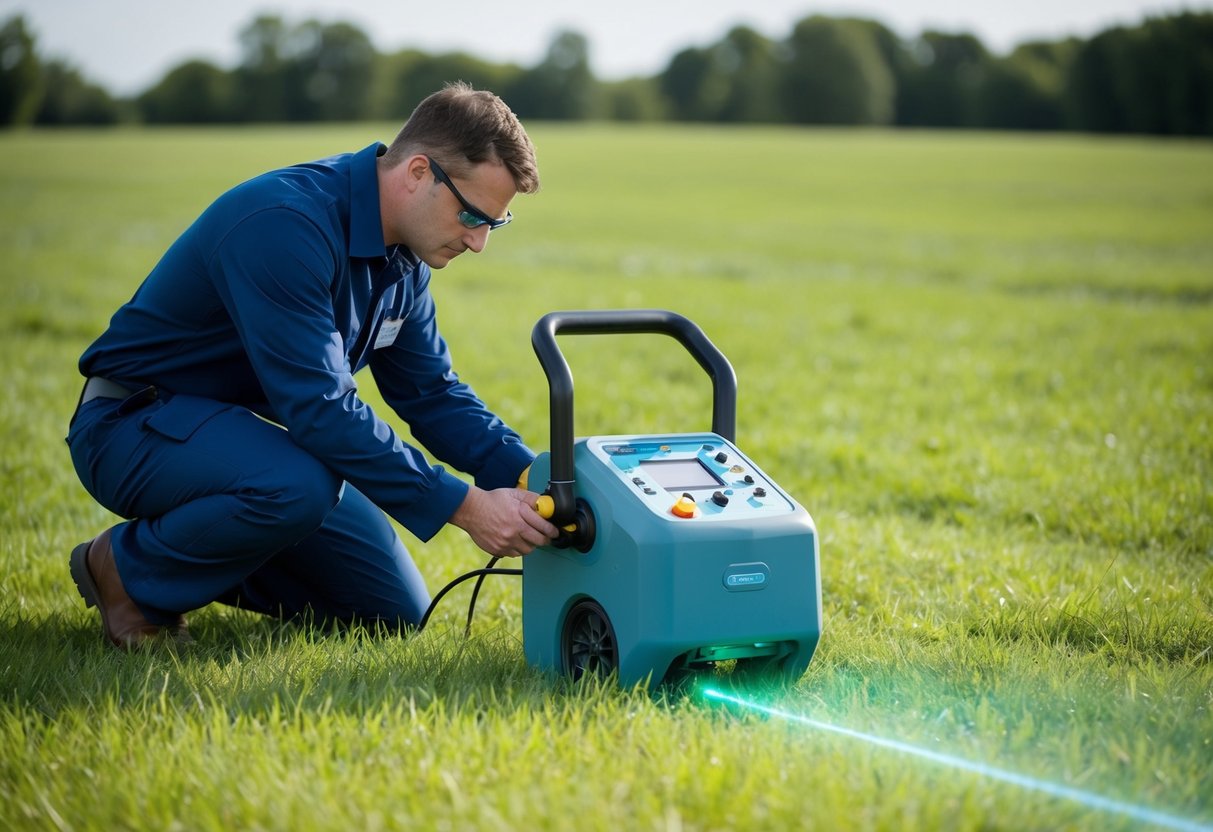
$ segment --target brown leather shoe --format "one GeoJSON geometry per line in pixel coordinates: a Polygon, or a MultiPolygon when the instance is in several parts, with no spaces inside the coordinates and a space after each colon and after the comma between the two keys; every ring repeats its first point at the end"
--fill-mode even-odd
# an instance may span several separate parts
{"type": "MultiPolygon", "coordinates": [[[[92,540],[79,545],[71,552],[70,567],[72,576],[88,607],[98,607],[105,635],[114,645],[129,649],[138,647],[159,634],[162,628],[149,622],[126,592],[117,570],[110,541],[112,529],[105,531],[92,540]]],[[[185,624],[182,616],[179,624],[185,624]]],[[[188,629],[184,633],[188,639],[188,629]]]]}

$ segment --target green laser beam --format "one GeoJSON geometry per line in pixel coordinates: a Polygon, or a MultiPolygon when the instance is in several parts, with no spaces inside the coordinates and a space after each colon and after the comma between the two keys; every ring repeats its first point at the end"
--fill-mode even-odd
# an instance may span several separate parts
{"type": "Polygon", "coordinates": [[[1093,793],[912,745],[901,741],[881,737],[824,722],[741,699],[713,689],[706,689],[702,692],[708,698],[726,702],[829,732],[870,743],[876,746],[911,755],[954,768],[1082,804],[1087,807],[1121,815],[1163,827],[1188,832],[1213,832],[1213,827],[1138,805],[1112,799],[1093,793]]]}

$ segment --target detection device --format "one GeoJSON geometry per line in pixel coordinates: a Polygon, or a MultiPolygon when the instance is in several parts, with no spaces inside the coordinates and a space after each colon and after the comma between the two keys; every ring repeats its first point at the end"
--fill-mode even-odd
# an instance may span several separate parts
{"type": "Polygon", "coordinates": [[[617,672],[620,684],[670,681],[688,673],[731,666],[733,673],[796,679],[805,671],[822,633],[818,537],[811,515],[735,444],[736,376],[727,359],[692,321],[666,310],[556,311],[542,317],[532,331],[532,343],[549,383],[551,432],[550,451],[539,456],[529,470],[528,488],[543,491],[538,510],[563,529],[558,539],[522,558],[523,651],[532,665],[572,674],[617,672]],[[573,376],[556,340],[557,334],[658,333],[677,338],[708,374],[713,384],[713,412],[710,432],[573,437],[573,376]]]}

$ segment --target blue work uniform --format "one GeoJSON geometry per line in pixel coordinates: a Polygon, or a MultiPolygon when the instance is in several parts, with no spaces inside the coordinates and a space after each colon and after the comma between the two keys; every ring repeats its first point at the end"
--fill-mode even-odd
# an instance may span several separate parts
{"type": "Polygon", "coordinates": [[[218,600],[286,617],[310,611],[321,619],[370,619],[415,624],[429,601],[424,582],[384,512],[424,541],[436,534],[463,500],[469,486],[406,442],[359,397],[353,376],[368,365],[382,397],[434,458],[471,475],[483,489],[512,486],[535,455],[453,372],[449,351],[438,329],[428,267],[405,247],[384,245],[376,164],[385,147],[377,143],[361,151],[265,173],[224,193],[176,240],[106,331],[80,358],[80,371],[135,391],[154,385],[156,396],[90,399],[77,410],[67,436],[73,462],[84,487],[106,508],[127,519],[111,536],[123,587],[153,623],[170,623],[178,614],[218,600]]]}

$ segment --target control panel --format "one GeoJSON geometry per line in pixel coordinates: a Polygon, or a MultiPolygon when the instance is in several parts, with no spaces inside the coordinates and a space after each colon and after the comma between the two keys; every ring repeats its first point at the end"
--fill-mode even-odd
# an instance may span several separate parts
{"type": "Polygon", "coordinates": [[[682,434],[673,436],[605,436],[586,440],[588,450],[623,482],[631,493],[653,512],[674,522],[728,520],[789,513],[795,510],[793,503],[749,460],[728,441],[715,434],[682,434]]]}

